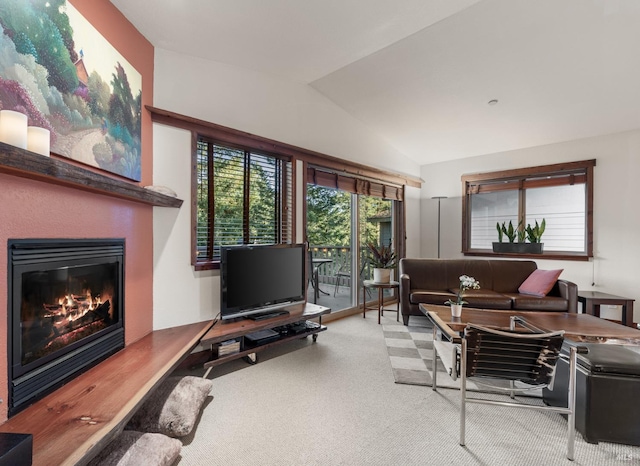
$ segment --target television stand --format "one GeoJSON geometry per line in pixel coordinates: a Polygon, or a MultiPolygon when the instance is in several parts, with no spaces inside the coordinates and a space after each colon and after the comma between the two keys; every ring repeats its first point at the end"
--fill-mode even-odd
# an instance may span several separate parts
{"type": "Polygon", "coordinates": [[[248,319],[256,321],[270,319],[274,317],[275,317],[283,315],[289,315],[289,311],[285,310],[277,310],[273,311],[270,311],[262,313],[258,313],[247,316],[248,319]]]}
{"type": "Polygon", "coordinates": [[[209,370],[214,367],[229,361],[242,358],[251,363],[257,363],[257,353],[271,347],[276,346],[297,339],[305,338],[311,335],[315,343],[319,332],[325,331],[327,327],[321,324],[321,316],[331,312],[330,308],[309,303],[300,303],[281,309],[288,312],[267,319],[253,320],[249,318],[220,321],[205,334],[200,343],[205,348],[210,348],[210,358],[203,366],[209,370]],[[260,339],[253,339],[249,336],[264,330],[269,330],[277,333],[277,337],[266,339],[263,344],[260,339]],[[312,322],[317,319],[318,323],[312,322]]]}

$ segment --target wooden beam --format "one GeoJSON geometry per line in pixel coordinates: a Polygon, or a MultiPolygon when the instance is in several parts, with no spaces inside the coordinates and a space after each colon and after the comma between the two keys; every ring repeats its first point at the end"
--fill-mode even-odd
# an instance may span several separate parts
{"type": "Polygon", "coordinates": [[[296,146],[288,144],[213,123],[150,106],[144,106],[151,113],[152,121],[188,130],[210,137],[219,141],[251,148],[257,151],[261,151],[267,154],[285,156],[311,163],[320,164],[327,168],[364,177],[385,181],[391,184],[408,186],[420,188],[423,180],[417,177],[371,167],[361,164],[296,146]]]}

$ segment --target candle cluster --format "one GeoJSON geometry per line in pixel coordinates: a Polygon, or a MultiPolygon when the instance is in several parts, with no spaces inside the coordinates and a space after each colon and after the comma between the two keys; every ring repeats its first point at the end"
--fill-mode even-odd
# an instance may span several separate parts
{"type": "Polygon", "coordinates": [[[50,134],[49,130],[43,128],[32,126],[28,126],[28,120],[27,116],[19,112],[8,110],[0,110],[0,141],[27,150],[46,156],[50,156],[50,134]]]}

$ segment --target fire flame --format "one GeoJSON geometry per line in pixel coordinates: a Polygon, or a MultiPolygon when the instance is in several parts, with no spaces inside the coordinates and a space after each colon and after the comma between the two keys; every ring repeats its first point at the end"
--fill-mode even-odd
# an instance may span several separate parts
{"type": "Polygon", "coordinates": [[[111,297],[100,295],[93,296],[91,290],[84,290],[82,294],[77,295],[72,293],[67,294],[57,300],[57,305],[44,305],[48,312],[45,317],[50,317],[54,318],[54,323],[55,327],[60,328],[83,317],[89,313],[95,310],[111,297]]]}

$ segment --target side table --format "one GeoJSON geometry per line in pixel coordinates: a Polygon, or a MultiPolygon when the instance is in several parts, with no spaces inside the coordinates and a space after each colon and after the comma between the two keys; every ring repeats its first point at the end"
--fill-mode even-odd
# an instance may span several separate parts
{"type": "MultiPolygon", "coordinates": [[[[399,281],[391,281],[388,283],[380,283],[369,280],[363,280],[363,318],[364,318],[367,310],[374,309],[378,309],[378,323],[381,324],[381,315],[383,315],[384,310],[383,295],[385,289],[395,289],[399,291],[399,281]],[[378,299],[377,308],[370,308],[366,307],[366,289],[368,288],[377,289],[378,293],[378,299]]],[[[396,312],[397,321],[399,321],[399,296],[398,296],[396,312]]]]}
{"type": "Polygon", "coordinates": [[[617,296],[597,291],[578,291],[578,300],[583,306],[584,313],[600,317],[600,305],[620,305],[622,308],[622,324],[631,327],[635,327],[633,321],[633,307],[634,299],[617,296]]]}

